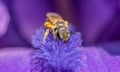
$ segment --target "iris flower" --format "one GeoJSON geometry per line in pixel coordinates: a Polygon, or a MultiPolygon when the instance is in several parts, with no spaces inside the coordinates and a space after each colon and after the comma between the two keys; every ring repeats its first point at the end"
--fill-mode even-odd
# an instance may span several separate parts
{"type": "Polygon", "coordinates": [[[34,72],[88,72],[120,72],[120,34],[120,29],[119,31],[120,23],[120,4],[119,0],[89,0],[91,1],[83,0],[53,0],[55,1],[49,0],[0,0],[0,72],[31,72],[31,70],[34,72]],[[70,39],[74,39],[73,40],[69,40],[69,42],[64,44],[59,39],[54,44],[53,37],[51,34],[47,37],[46,44],[42,45],[40,40],[41,40],[42,33],[44,32],[44,28],[40,28],[37,32],[33,37],[32,41],[33,47],[31,45],[31,37],[37,28],[42,26],[46,12],[50,12],[48,11],[54,11],[59,13],[67,19],[71,21],[82,33],[84,37],[84,43],[91,44],[91,43],[96,44],[96,42],[102,45],[97,46],[81,46],[82,40],[79,38],[81,38],[81,34],[77,33],[77,34],[73,32],[70,39]],[[107,41],[107,43],[103,43],[103,41],[107,41]],[[114,40],[116,40],[119,42],[114,42],[114,40]],[[79,42],[78,44],[75,42],[79,42]],[[73,48],[71,47],[74,46],[73,48]],[[75,61],[78,60],[77,62],[75,61]],[[32,65],[31,63],[32,60],[32,65]]]}

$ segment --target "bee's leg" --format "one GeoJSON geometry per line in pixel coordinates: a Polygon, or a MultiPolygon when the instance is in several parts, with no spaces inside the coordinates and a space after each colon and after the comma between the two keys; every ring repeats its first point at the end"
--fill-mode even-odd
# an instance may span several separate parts
{"type": "Polygon", "coordinates": [[[50,31],[49,29],[46,29],[45,34],[44,32],[43,43],[45,43],[45,41],[50,31]]]}
{"type": "Polygon", "coordinates": [[[66,27],[68,27],[68,21],[64,21],[66,27]]]}
{"type": "Polygon", "coordinates": [[[52,31],[54,40],[56,40],[57,36],[57,30],[53,29],[55,30],[52,31]]]}

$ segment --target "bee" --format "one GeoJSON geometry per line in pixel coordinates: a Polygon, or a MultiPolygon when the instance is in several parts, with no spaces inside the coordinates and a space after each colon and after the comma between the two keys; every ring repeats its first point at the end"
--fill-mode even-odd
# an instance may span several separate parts
{"type": "Polygon", "coordinates": [[[45,42],[47,37],[49,33],[52,33],[53,35],[54,40],[56,40],[58,38],[64,42],[67,42],[68,41],[70,37],[70,33],[68,21],[64,20],[59,14],[52,12],[50,12],[46,14],[47,19],[44,24],[45,28],[46,28],[43,38],[43,42],[45,42]]]}

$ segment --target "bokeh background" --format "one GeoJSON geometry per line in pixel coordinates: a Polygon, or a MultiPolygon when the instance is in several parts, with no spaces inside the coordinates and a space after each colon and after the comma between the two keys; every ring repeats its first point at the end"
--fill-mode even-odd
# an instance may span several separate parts
{"type": "Polygon", "coordinates": [[[93,45],[107,43],[116,42],[120,42],[120,0],[0,0],[0,48],[5,47],[19,46],[24,47],[31,47],[31,38],[32,36],[35,32],[35,30],[39,29],[44,22],[46,17],[45,16],[47,12],[56,12],[62,15],[64,19],[68,20],[72,25],[76,27],[77,31],[81,32],[84,40],[84,45],[93,45]]]}

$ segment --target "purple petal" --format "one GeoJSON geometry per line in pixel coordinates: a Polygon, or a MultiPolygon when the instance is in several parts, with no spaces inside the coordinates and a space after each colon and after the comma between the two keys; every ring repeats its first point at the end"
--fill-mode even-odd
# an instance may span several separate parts
{"type": "Polygon", "coordinates": [[[0,37],[4,35],[6,33],[10,19],[10,17],[7,9],[5,5],[1,2],[0,3],[0,37]]]}
{"type": "Polygon", "coordinates": [[[52,11],[51,10],[51,8],[48,3],[50,2],[47,3],[45,0],[39,1],[41,0],[16,0],[18,1],[14,0],[13,3],[13,13],[14,13],[16,17],[18,22],[17,25],[19,29],[19,32],[20,30],[22,36],[29,42],[31,38],[34,33],[34,31],[42,25],[44,24],[44,21],[46,12],[52,11]]]}
{"type": "MultiPolygon", "coordinates": [[[[40,72],[41,68],[43,70],[42,68],[45,61],[41,59],[35,59],[33,55],[34,51],[35,52],[34,50],[30,48],[16,47],[14,48],[6,48],[2,49],[1,47],[0,52],[0,72],[32,72],[30,71],[36,72],[40,72]]],[[[74,72],[119,72],[120,70],[120,56],[118,55],[115,56],[108,53],[102,48],[100,47],[80,47],[82,54],[81,58],[80,58],[81,60],[84,64],[84,66],[83,66],[77,69],[80,69],[74,72]]],[[[43,69],[47,71],[48,72],[52,72],[50,68],[48,67],[47,69],[47,67],[43,69]]],[[[71,72],[73,71],[68,71],[71,72]]],[[[57,72],[56,70],[55,72],[57,72]]]]}
{"type": "Polygon", "coordinates": [[[19,47],[14,47],[16,48],[6,48],[0,49],[0,72],[30,72],[31,70],[31,66],[32,68],[31,63],[32,56],[33,50],[32,49],[19,47]]]}

